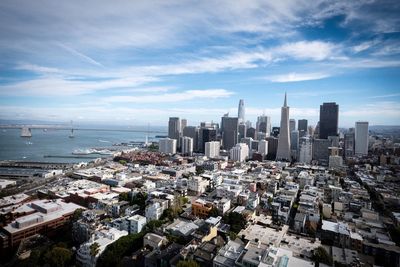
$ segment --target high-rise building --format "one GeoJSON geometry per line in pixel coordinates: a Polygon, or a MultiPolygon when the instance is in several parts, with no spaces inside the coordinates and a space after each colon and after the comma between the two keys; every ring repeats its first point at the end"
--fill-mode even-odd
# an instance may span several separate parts
{"type": "Polygon", "coordinates": [[[267,136],[269,136],[271,132],[271,118],[268,116],[262,115],[257,118],[256,129],[256,133],[262,132],[267,134],[267,136]]]}
{"type": "Polygon", "coordinates": [[[167,154],[176,154],[177,140],[175,139],[168,138],[164,138],[159,140],[159,152],[167,154]]]}
{"type": "Polygon", "coordinates": [[[193,140],[193,151],[199,151],[198,145],[199,141],[199,127],[195,126],[186,126],[183,130],[182,136],[191,137],[193,140]]]}
{"type": "Polygon", "coordinates": [[[199,138],[198,147],[200,152],[204,153],[205,149],[205,144],[206,142],[217,141],[217,130],[213,128],[201,128],[199,131],[199,138]]]}
{"type": "Polygon", "coordinates": [[[241,139],[246,137],[246,133],[247,127],[246,129],[246,124],[242,123],[240,123],[238,127],[239,136],[239,140],[241,140],[241,139]]]}
{"type": "Polygon", "coordinates": [[[295,119],[290,119],[289,122],[289,133],[290,133],[295,130],[296,130],[296,123],[295,119]]]}
{"type": "Polygon", "coordinates": [[[260,153],[263,157],[268,154],[268,141],[264,140],[260,140],[258,143],[258,153],[260,153]]]}
{"type": "Polygon", "coordinates": [[[184,128],[187,126],[187,119],[182,119],[181,122],[181,128],[180,132],[182,133],[184,128]]]}
{"type": "Polygon", "coordinates": [[[168,131],[168,136],[169,138],[177,140],[177,145],[179,148],[179,142],[181,134],[181,122],[179,118],[180,117],[171,117],[169,118],[168,131]]]}
{"type": "Polygon", "coordinates": [[[238,109],[238,117],[239,123],[245,123],[245,113],[244,100],[242,99],[240,99],[238,109]]]}
{"type": "Polygon", "coordinates": [[[354,131],[350,131],[344,134],[344,154],[345,158],[352,157],[354,156],[355,142],[355,136],[354,131]]]}
{"type": "Polygon", "coordinates": [[[278,138],[271,136],[270,137],[266,137],[266,141],[268,142],[268,153],[267,158],[270,159],[275,159],[277,154],[278,142],[278,138]]]}
{"type": "Polygon", "coordinates": [[[340,152],[341,148],[335,147],[330,147],[329,150],[330,150],[329,163],[329,168],[332,169],[340,168],[343,164],[343,158],[344,157],[340,156],[340,152]]]}
{"type": "Polygon", "coordinates": [[[229,117],[226,116],[222,117],[222,141],[223,141],[222,145],[225,150],[229,150],[233,147],[238,143],[238,118],[236,117],[229,117]]]}
{"type": "Polygon", "coordinates": [[[368,127],[369,127],[368,122],[356,122],[355,127],[355,154],[358,155],[368,155],[368,138],[369,140],[368,127]]]}
{"type": "Polygon", "coordinates": [[[248,120],[245,122],[246,128],[247,129],[248,129],[252,127],[252,122],[248,120]]]}
{"type": "Polygon", "coordinates": [[[242,162],[245,161],[249,154],[249,147],[244,143],[237,143],[235,146],[230,149],[230,156],[231,160],[236,161],[242,162]]]}
{"type": "Polygon", "coordinates": [[[313,160],[317,160],[320,165],[324,165],[326,166],[328,165],[329,157],[329,147],[331,147],[331,141],[327,139],[314,139],[313,142],[313,160]]]}
{"type": "Polygon", "coordinates": [[[249,128],[247,128],[246,133],[246,137],[250,137],[254,139],[256,138],[256,129],[251,127],[249,128]]]}
{"type": "Polygon", "coordinates": [[[280,130],[278,143],[278,147],[277,151],[276,160],[285,160],[290,161],[291,159],[290,146],[289,123],[289,108],[287,105],[287,96],[285,92],[284,106],[281,109],[281,115],[280,130]]]}
{"type": "Polygon", "coordinates": [[[220,152],[220,142],[216,141],[212,141],[210,142],[206,142],[205,145],[205,156],[209,158],[215,158],[219,156],[220,152]]]}
{"type": "Polygon", "coordinates": [[[292,158],[297,159],[299,148],[299,131],[295,130],[293,130],[292,132],[291,130],[290,137],[291,155],[292,158]]]}
{"type": "Polygon", "coordinates": [[[320,107],[319,133],[319,138],[322,139],[327,139],[329,135],[330,136],[337,136],[338,134],[338,130],[339,110],[339,106],[334,102],[330,102],[332,103],[323,103],[320,107]]]}
{"type": "Polygon", "coordinates": [[[298,125],[299,137],[303,137],[307,135],[308,121],[305,119],[300,119],[302,120],[298,120],[298,125]]]}
{"type": "Polygon", "coordinates": [[[312,142],[311,138],[307,137],[303,137],[299,139],[299,155],[298,162],[308,164],[310,164],[312,160],[312,142]]]}
{"type": "Polygon", "coordinates": [[[193,150],[193,138],[184,136],[184,137],[181,138],[181,151],[182,155],[187,156],[192,156],[193,150]]]}
{"type": "Polygon", "coordinates": [[[252,138],[248,137],[247,138],[243,138],[239,141],[242,143],[248,144],[247,145],[249,149],[249,153],[248,156],[251,157],[253,144],[252,146],[252,144],[254,140],[252,138]]]}

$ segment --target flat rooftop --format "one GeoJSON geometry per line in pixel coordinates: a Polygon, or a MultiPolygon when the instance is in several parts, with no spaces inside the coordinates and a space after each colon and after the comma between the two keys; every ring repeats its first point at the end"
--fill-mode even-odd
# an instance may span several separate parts
{"type": "Polygon", "coordinates": [[[47,213],[38,212],[28,215],[19,218],[13,221],[3,228],[6,231],[12,234],[14,234],[39,225],[44,224],[62,217],[69,214],[73,213],[77,209],[85,209],[84,207],[77,205],[73,203],[66,203],[60,199],[55,200],[39,200],[24,204],[25,205],[31,208],[31,204],[34,203],[38,206],[45,208],[49,205],[57,205],[58,209],[54,211],[51,211],[47,213]],[[25,222],[38,217],[39,216],[44,219],[39,222],[30,224],[24,227],[17,228],[17,222],[22,223],[20,222],[25,222]]]}

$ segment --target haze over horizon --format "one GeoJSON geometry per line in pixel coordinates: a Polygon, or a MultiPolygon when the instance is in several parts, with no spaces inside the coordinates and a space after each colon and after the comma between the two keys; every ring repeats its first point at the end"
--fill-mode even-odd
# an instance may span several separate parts
{"type": "Polygon", "coordinates": [[[257,115],[271,115],[273,125],[278,125],[285,91],[287,91],[291,119],[308,119],[314,127],[319,117],[319,105],[325,102],[336,102],[339,106],[339,126],[352,127],[355,121],[366,120],[372,125],[400,125],[400,16],[400,2],[396,1],[288,1],[171,1],[123,1],[117,4],[105,1],[70,1],[56,2],[45,0],[41,1],[0,1],[0,120],[36,120],[54,122],[97,123],[131,125],[166,125],[170,116],[186,117],[191,126],[201,121],[218,121],[227,112],[236,117],[239,99],[245,99],[246,118],[255,123],[257,115]]]}

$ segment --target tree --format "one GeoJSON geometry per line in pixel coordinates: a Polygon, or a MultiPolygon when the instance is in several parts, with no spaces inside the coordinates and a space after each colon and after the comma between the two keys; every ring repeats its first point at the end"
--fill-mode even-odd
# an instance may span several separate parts
{"type": "Polygon", "coordinates": [[[319,247],[315,249],[312,258],[312,260],[319,263],[323,263],[328,265],[331,266],[333,262],[333,260],[332,258],[325,249],[324,247],[320,246],[319,247]]]}
{"type": "Polygon", "coordinates": [[[53,247],[50,251],[46,252],[44,256],[45,262],[49,263],[51,267],[59,267],[68,266],[73,254],[69,249],[60,247],[53,247]]]}
{"type": "Polygon", "coordinates": [[[217,208],[215,207],[213,207],[209,213],[209,216],[214,217],[215,217],[219,216],[219,212],[217,208]]]}
{"type": "Polygon", "coordinates": [[[100,245],[96,242],[94,242],[94,243],[90,245],[90,254],[93,258],[94,257],[99,253],[100,245]]]}
{"type": "Polygon", "coordinates": [[[200,266],[196,261],[192,260],[182,260],[178,262],[176,266],[179,267],[200,267],[200,266]]]}
{"type": "Polygon", "coordinates": [[[122,165],[126,165],[127,163],[127,161],[123,159],[119,160],[119,163],[122,165]]]}
{"type": "Polygon", "coordinates": [[[99,257],[96,266],[100,267],[103,266],[120,266],[122,258],[127,255],[141,248],[143,244],[143,238],[146,232],[142,231],[142,232],[121,237],[121,238],[111,244],[107,246],[103,253],[99,257]]]}
{"type": "Polygon", "coordinates": [[[83,209],[79,208],[75,210],[72,217],[72,221],[75,222],[80,219],[80,218],[82,215],[83,209]]]}
{"type": "Polygon", "coordinates": [[[235,212],[231,212],[223,216],[223,221],[228,224],[230,225],[230,230],[237,234],[238,232],[239,234],[240,230],[244,228],[246,224],[246,220],[245,216],[239,213],[235,212]]]}

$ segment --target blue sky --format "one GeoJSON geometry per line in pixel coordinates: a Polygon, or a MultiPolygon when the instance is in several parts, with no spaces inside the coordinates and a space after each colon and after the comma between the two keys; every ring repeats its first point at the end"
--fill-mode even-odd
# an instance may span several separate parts
{"type": "Polygon", "coordinates": [[[299,119],[306,118],[314,125],[318,122],[319,106],[322,102],[338,102],[340,111],[339,125],[345,127],[353,126],[355,121],[366,120],[371,124],[400,125],[400,1],[363,0],[355,1],[314,0],[282,1],[252,0],[232,1],[32,1],[5,0],[0,2],[0,119],[25,120],[36,120],[85,123],[90,122],[135,125],[166,125],[169,116],[186,117],[191,125],[204,121],[219,121],[221,116],[228,111],[236,116],[239,99],[245,99],[246,118],[254,122],[260,114],[271,115],[273,124],[278,124],[284,92],[287,91],[291,118],[299,119]]]}

